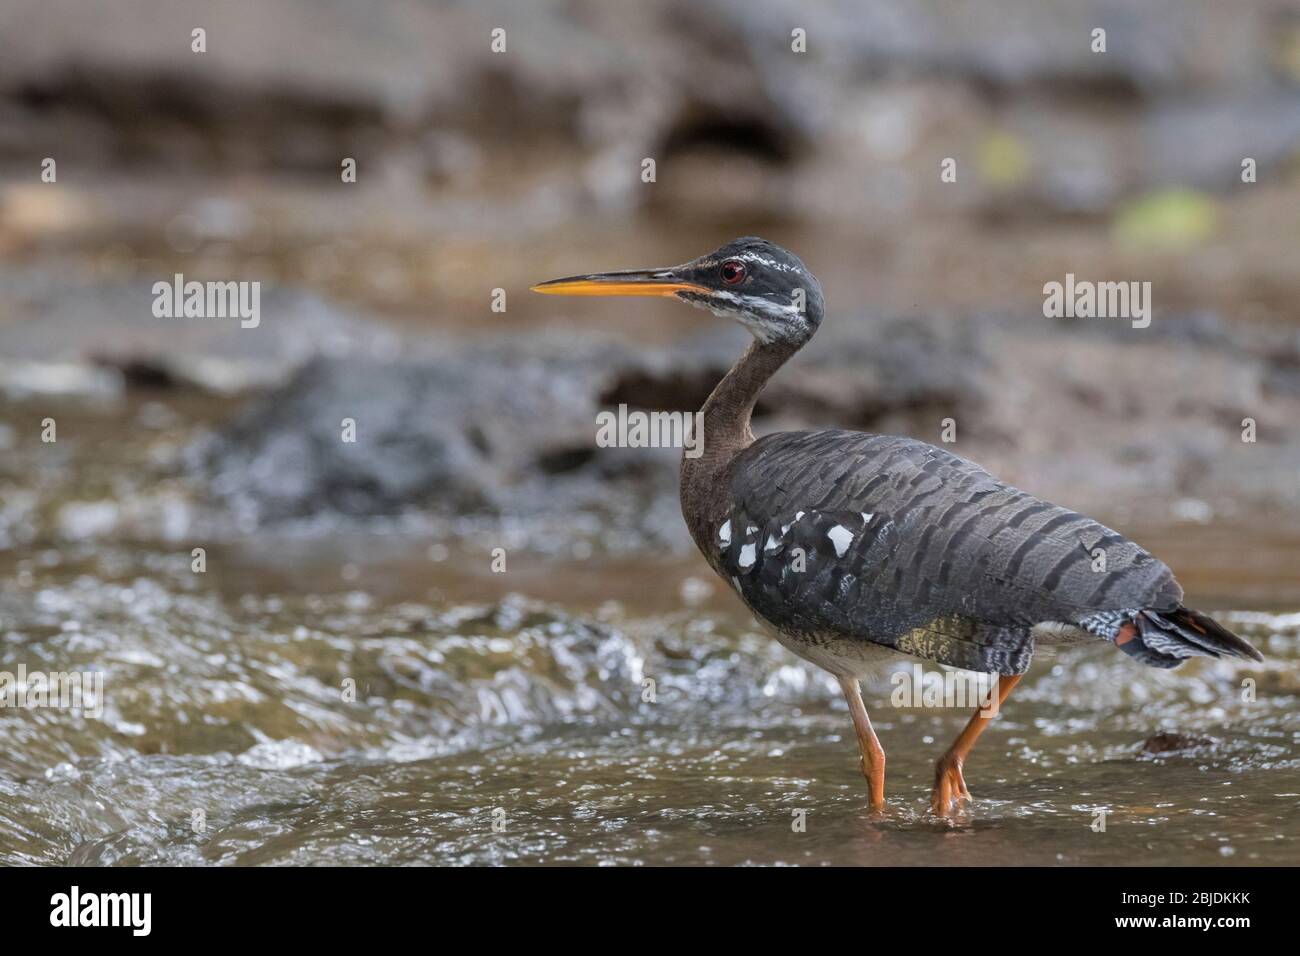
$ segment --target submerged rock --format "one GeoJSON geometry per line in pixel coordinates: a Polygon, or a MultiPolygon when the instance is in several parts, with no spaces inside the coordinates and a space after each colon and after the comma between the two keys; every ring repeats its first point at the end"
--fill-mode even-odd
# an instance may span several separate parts
{"type": "Polygon", "coordinates": [[[1163,732],[1146,739],[1140,750],[1146,754],[1159,754],[1197,749],[1204,747],[1210,747],[1215,745],[1215,741],[1210,738],[1171,732],[1163,732]]]}

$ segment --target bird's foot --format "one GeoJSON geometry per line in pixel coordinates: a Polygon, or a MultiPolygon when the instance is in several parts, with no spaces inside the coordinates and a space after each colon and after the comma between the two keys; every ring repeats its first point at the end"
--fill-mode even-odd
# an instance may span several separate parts
{"type": "Polygon", "coordinates": [[[951,816],[962,802],[972,800],[963,777],[961,760],[950,754],[942,757],[936,766],[936,777],[931,799],[932,812],[939,816],[951,816]]]}

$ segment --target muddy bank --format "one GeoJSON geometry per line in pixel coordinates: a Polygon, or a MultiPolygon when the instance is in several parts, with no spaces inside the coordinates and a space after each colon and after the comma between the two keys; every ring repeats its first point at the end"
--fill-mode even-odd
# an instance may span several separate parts
{"type": "MultiPolygon", "coordinates": [[[[132,388],[159,390],[196,389],[216,394],[239,394],[282,384],[308,360],[320,356],[396,358],[401,352],[401,338],[383,325],[366,321],[309,291],[271,282],[257,290],[257,314],[248,319],[237,316],[204,319],[160,318],[155,312],[154,284],[123,275],[86,273],[65,259],[24,267],[0,264],[0,393],[10,397],[75,396],[112,397],[132,388]]],[[[175,277],[157,280],[171,287],[175,277]]]]}
{"type": "Polygon", "coordinates": [[[754,202],[754,184],[766,210],[824,217],[890,216],[929,205],[919,186],[933,173],[901,162],[946,142],[946,155],[969,156],[972,187],[959,201],[973,207],[1031,200],[1060,212],[1102,211],[1121,196],[1191,174],[1193,185],[1223,191],[1241,156],[1227,151],[1213,163],[1215,143],[1245,142],[1265,170],[1287,161],[1300,134],[1300,100],[1294,94],[1297,17],[1273,4],[1149,3],[1121,14],[1105,3],[1002,1],[968,9],[941,2],[832,3],[805,17],[778,4],[660,2],[576,11],[560,1],[525,8],[421,7],[393,0],[372,4],[364,20],[297,0],[268,9],[256,2],[153,4],[136,0],[107,13],[72,3],[10,3],[0,23],[0,103],[17,134],[0,141],[0,162],[61,152],[71,163],[110,160],[124,169],[186,168],[336,179],[339,156],[356,156],[368,175],[468,193],[508,170],[570,209],[703,201],[715,209],[754,202]],[[579,147],[589,158],[578,181],[563,186],[552,170],[527,163],[525,146],[562,153],[579,147]],[[640,189],[635,166],[646,155],[701,175],[666,177],[667,195],[640,189]],[[1113,149],[1124,122],[1141,122],[1155,132],[1127,156],[1113,149]],[[878,165],[882,180],[865,190],[850,175],[865,154],[878,165]],[[199,24],[208,32],[206,53],[190,50],[190,31],[199,24]],[[1184,168],[1192,152],[1179,144],[1188,133],[1198,134],[1197,167],[1184,168]],[[728,190],[719,157],[741,160],[728,190]],[[1092,30],[1108,31],[1104,53],[1092,49],[1092,30]],[[505,51],[491,49],[493,29],[505,30],[505,51]],[[795,30],[803,31],[804,53],[793,49],[795,30]]]}
{"type": "Polygon", "coordinates": [[[11,2],[0,15],[0,251],[34,262],[54,252],[156,279],[180,271],[286,279],[365,306],[461,328],[481,314],[487,288],[518,290],[555,268],[561,248],[666,263],[734,234],[778,232],[857,300],[891,309],[919,304],[1005,304],[1066,271],[1137,272],[1162,282],[1179,307],[1242,305],[1289,319],[1295,298],[1292,259],[1277,212],[1296,202],[1300,117],[1297,17],[1273,4],[1148,3],[1120,14],[1104,3],[1005,1],[968,9],[937,1],[823,4],[806,22],[779,5],[660,2],[576,11],[557,1],[516,9],[375,3],[364,20],[292,0],[275,6],[125,3],[110,14],[67,3],[11,2]],[[57,157],[63,171],[54,189],[36,178],[43,158],[57,157]],[[207,53],[191,52],[188,34],[200,22],[210,34],[207,53]],[[342,158],[357,160],[357,182],[341,182],[342,158]],[[491,52],[491,30],[507,30],[507,52],[491,52]],[[1107,52],[1092,52],[1091,30],[1108,30],[1107,52]],[[806,30],[807,53],[792,51],[792,30],[806,30]],[[956,181],[940,180],[943,160],[954,160],[956,181]],[[1254,160],[1256,181],[1242,182],[1243,159],[1254,160]],[[644,160],[656,161],[655,181],[641,180],[644,160]]]}

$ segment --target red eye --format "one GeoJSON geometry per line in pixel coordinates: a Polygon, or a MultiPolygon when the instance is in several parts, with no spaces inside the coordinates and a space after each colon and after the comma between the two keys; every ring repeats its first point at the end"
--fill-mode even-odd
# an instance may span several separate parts
{"type": "Polygon", "coordinates": [[[745,267],[740,261],[734,260],[728,260],[721,265],[721,275],[724,282],[729,285],[733,285],[742,281],[745,277],[746,272],[745,267]]]}

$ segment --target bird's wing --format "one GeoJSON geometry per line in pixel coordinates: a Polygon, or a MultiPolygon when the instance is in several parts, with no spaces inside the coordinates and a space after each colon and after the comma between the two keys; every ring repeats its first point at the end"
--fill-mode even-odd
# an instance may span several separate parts
{"type": "Polygon", "coordinates": [[[831,634],[869,641],[954,666],[1006,674],[1023,673],[1032,657],[1031,627],[1048,622],[1084,626],[1098,613],[1141,608],[1171,610],[1179,606],[1183,593],[1166,566],[1125,537],[1088,518],[1004,484],[973,463],[917,440],[835,430],[770,435],[738,455],[731,472],[732,511],[712,540],[718,564],[755,611],[780,628],[800,634],[831,634]]]}

